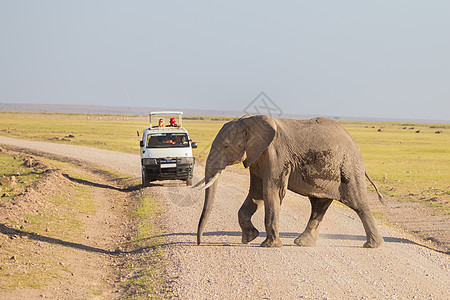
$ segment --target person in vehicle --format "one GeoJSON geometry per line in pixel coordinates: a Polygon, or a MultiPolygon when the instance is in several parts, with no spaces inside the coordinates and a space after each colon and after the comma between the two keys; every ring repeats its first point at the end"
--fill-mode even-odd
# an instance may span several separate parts
{"type": "Polygon", "coordinates": [[[149,138],[148,145],[151,146],[158,145],[159,143],[159,141],[157,137],[156,136],[152,136],[149,138]]]}
{"type": "Polygon", "coordinates": [[[186,137],[183,135],[177,135],[176,137],[175,144],[178,145],[185,145],[186,143],[186,137]]]}
{"type": "Polygon", "coordinates": [[[164,127],[164,120],[163,119],[159,119],[159,125],[157,126],[161,127],[164,127]]]}
{"type": "Polygon", "coordinates": [[[170,125],[168,126],[173,127],[178,127],[176,123],[175,118],[171,118],[170,121],[170,125]]]}

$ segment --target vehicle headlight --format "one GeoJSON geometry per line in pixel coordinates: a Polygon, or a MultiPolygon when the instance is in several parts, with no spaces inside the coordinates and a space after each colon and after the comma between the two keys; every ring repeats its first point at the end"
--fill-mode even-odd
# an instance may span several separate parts
{"type": "Polygon", "coordinates": [[[155,159],[149,158],[145,158],[147,159],[143,159],[143,164],[146,165],[157,165],[158,163],[159,162],[155,159]]]}
{"type": "Polygon", "coordinates": [[[182,158],[178,158],[178,164],[193,164],[194,162],[194,158],[192,157],[180,157],[182,158]]]}

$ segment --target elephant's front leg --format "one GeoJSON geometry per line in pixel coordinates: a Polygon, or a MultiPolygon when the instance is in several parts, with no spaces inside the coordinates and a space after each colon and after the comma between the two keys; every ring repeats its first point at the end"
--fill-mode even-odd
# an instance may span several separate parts
{"type": "Polygon", "coordinates": [[[238,212],[239,224],[242,230],[242,244],[246,244],[250,242],[259,236],[259,232],[254,226],[251,221],[251,218],[256,211],[263,205],[263,200],[254,200],[250,194],[249,194],[241,207],[238,212]]]}
{"type": "Polygon", "coordinates": [[[281,247],[282,243],[279,236],[279,215],[281,203],[280,195],[284,193],[280,193],[280,187],[274,186],[269,183],[266,187],[264,193],[265,219],[265,226],[267,234],[267,238],[265,240],[261,245],[263,247],[281,247]]]}
{"type": "Polygon", "coordinates": [[[309,197],[311,204],[311,216],[306,228],[302,234],[296,239],[295,239],[294,243],[300,246],[315,246],[319,232],[320,224],[328,208],[333,200],[326,199],[322,199],[311,197],[309,197]]]}
{"type": "Polygon", "coordinates": [[[262,181],[259,177],[254,174],[252,168],[250,171],[250,187],[248,195],[246,199],[243,204],[239,210],[238,214],[239,224],[242,230],[242,243],[246,244],[250,242],[259,236],[259,232],[254,226],[251,221],[251,219],[254,214],[263,204],[263,190],[262,181]]]}

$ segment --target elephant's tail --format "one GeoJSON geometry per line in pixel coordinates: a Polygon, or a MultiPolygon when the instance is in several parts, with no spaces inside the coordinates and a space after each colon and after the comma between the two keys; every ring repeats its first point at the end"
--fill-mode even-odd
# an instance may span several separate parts
{"type": "Polygon", "coordinates": [[[382,204],[386,206],[386,203],[384,202],[382,194],[380,193],[377,187],[370,177],[368,173],[366,172],[368,171],[365,171],[365,175],[369,181],[375,189],[377,193],[378,197],[378,198],[382,204]]]}

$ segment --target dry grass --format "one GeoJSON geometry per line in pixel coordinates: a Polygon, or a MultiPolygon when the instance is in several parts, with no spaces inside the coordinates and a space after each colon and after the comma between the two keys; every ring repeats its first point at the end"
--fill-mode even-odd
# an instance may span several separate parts
{"type": "Polygon", "coordinates": [[[368,172],[381,188],[385,194],[391,195],[405,199],[424,202],[429,205],[442,209],[443,213],[449,213],[450,189],[450,124],[414,124],[392,123],[342,122],[359,146],[363,154],[368,172]],[[438,134],[437,130],[443,132],[438,134]]]}

